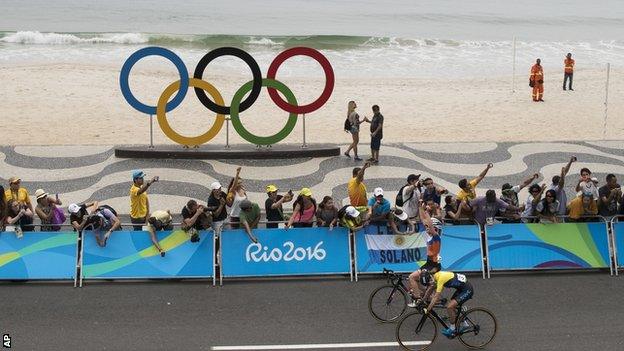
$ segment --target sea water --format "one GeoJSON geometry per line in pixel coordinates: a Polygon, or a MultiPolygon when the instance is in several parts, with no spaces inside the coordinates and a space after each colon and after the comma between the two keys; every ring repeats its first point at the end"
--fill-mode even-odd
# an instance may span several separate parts
{"type": "MultiPolygon", "coordinates": [[[[275,55],[286,48],[307,45],[321,50],[329,59],[338,77],[482,77],[511,74],[513,61],[513,44],[516,37],[516,63],[518,72],[528,71],[535,58],[541,58],[546,68],[561,68],[565,54],[572,51],[579,69],[600,69],[608,62],[615,68],[624,67],[624,3],[620,0],[551,0],[547,1],[527,0],[390,0],[382,1],[360,0],[252,0],[208,1],[88,0],[0,0],[0,65],[38,63],[98,63],[120,65],[134,50],[151,45],[167,47],[182,57],[192,73],[197,61],[209,50],[222,46],[239,46],[252,54],[265,72],[275,55]]],[[[279,70],[280,75],[315,76],[322,72],[318,65],[297,64],[307,58],[296,57],[279,70]]],[[[218,69],[240,70],[241,63],[234,59],[218,59],[218,69]]]]}

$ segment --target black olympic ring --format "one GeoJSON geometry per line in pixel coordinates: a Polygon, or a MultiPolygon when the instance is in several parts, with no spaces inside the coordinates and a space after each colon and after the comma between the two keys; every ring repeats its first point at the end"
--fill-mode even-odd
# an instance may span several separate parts
{"type": "MultiPolygon", "coordinates": [[[[194,78],[202,80],[203,73],[209,63],[219,57],[228,55],[239,58],[245,62],[251,69],[253,77],[253,85],[248,97],[240,103],[240,112],[247,110],[255,102],[259,95],[262,87],[262,74],[259,66],[253,57],[246,52],[240,49],[232,47],[222,47],[213,50],[204,55],[197,65],[194,74],[194,78]]],[[[201,103],[210,110],[218,114],[231,115],[231,108],[228,106],[222,106],[215,103],[208,97],[203,89],[196,87],[194,89],[197,96],[201,103]]]]}

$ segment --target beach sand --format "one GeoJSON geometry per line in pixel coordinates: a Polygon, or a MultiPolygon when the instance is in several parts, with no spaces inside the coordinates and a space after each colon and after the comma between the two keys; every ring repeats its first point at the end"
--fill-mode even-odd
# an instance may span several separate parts
{"type": "MultiPolygon", "coordinates": [[[[349,143],[351,138],[342,130],[348,100],[356,100],[360,116],[371,116],[370,105],[379,104],[385,117],[384,142],[591,140],[602,140],[605,90],[605,70],[588,70],[578,69],[574,78],[574,92],[564,92],[561,88],[562,72],[545,70],[545,103],[532,103],[527,74],[516,77],[516,93],[511,93],[511,77],[483,77],[478,79],[348,78],[337,77],[333,94],[327,104],[317,111],[306,116],[307,143],[349,143]]],[[[98,145],[149,144],[149,118],[128,105],[119,90],[119,66],[94,64],[42,64],[1,65],[0,107],[5,127],[0,129],[0,143],[7,145],[98,145]]],[[[183,103],[168,114],[172,127],[182,134],[191,136],[205,132],[214,122],[214,114],[203,107],[193,92],[189,91],[183,103]]],[[[241,114],[244,125],[251,131],[263,135],[274,134],[285,124],[288,114],[274,105],[264,88],[257,102],[247,111],[241,114]]],[[[178,79],[174,71],[146,69],[132,71],[130,85],[138,99],[153,106],[166,85],[178,79]]],[[[605,139],[624,139],[624,124],[620,118],[624,107],[624,70],[611,70],[609,96],[609,116],[605,139]]],[[[295,94],[300,104],[307,104],[317,97],[323,88],[324,78],[280,78],[295,94]]],[[[211,76],[210,80],[220,91],[228,104],[236,89],[250,78],[243,75],[211,76]]],[[[161,131],[154,115],[154,144],[173,144],[161,131]]],[[[302,143],[302,123],[298,122],[293,133],[282,142],[302,143]]],[[[225,127],[210,144],[225,144],[225,127]]],[[[238,136],[230,126],[230,143],[247,143],[238,136]]],[[[369,142],[367,124],[361,136],[361,142],[369,142]]]]}

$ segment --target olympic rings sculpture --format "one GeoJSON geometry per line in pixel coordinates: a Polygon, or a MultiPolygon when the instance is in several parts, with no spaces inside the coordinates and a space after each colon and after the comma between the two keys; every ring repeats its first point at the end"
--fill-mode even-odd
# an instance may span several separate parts
{"type": "Polygon", "coordinates": [[[262,78],[260,67],[250,54],[241,49],[232,47],[223,47],[212,50],[200,59],[191,78],[182,59],[172,51],[161,47],[146,47],[135,52],[125,61],[120,73],[120,86],[122,94],[130,106],[139,111],[151,115],[155,114],[162,132],[173,141],[183,145],[200,145],[208,142],[214,138],[222,128],[225,121],[225,115],[229,115],[235,130],[244,140],[257,145],[269,145],[277,143],[287,137],[295,127],[298,115],[316,111],[326,103],[332,94],[335,80],[333,69],[326,57],[317,50],[306,47],[296,47],[285,50],[275,57],[268,69],[266,78],[262,78]],[[138,61],[148,56],[160,56],[172,62],[178,71],[180,79],[170,84],[162,93],[155,106],[146,105],[138,100],[131,91],[129,85],[129,77],[131,69],[138,61]],[[309,57],[320,63],[326,78],[325,86],[319,97],[311,103],[300,106],[291,90],[287,86],[276,79],[278,69],[287,59],[300,55],[309,57]],[[209,63],[220,56],[234,56],[246,63],[251,70],[253,79],[240,87],[233,97],[230,106],[226,106],[220,92],[210,83],[203,80],[203,74],[209,63]],[[193,87],[198,100],[209,110],[216,113],[216,120],[210,129],[203,134],[192,137],[183,136],[175,131],[167,121],[166,113],[176,108],[184,99],[190,86],[193,87]],[[267,87],[270,98],[280,109],[289,113],[286,125],[273,136],[258,136],[248,131],[243,125],[240,119],[240,113],[251,107],[258,97],[263,86],[267,87]],[[286,102],[281,98],[278,91],[286,97],[286,102]],[[247,99],[242,98],[248,93],[247,99]],[[173,99],[169,100],[175,92],[173,99]]]}

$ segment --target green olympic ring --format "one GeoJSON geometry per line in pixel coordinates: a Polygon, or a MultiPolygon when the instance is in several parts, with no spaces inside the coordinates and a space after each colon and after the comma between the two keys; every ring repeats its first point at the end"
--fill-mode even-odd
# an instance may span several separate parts
{"type": "MultiPolygon", "coordinates": [[[[290,113],[286,125],[280,131],[273,135],[269,136],[257,136],[248,131],[243,125],[240,119],[239,112],[239,106],[245,94],[252,90],[254,81],[252,80],[244,84],[234,95],[231,102],[230,115],[232,124],[237,133],[244,139],[251,143],[258,145],[268,145],[275,144],[287,137],[291,133],[295,126],[297,121],[297,113],[290,113]]],[[[262,81],[262,86],[270,88],[276,89],[284,95],[291,106],[298,106],[297,101],[295,96],[291,90],[284,84],[276,80],[265,78],[262,81]]]]}

